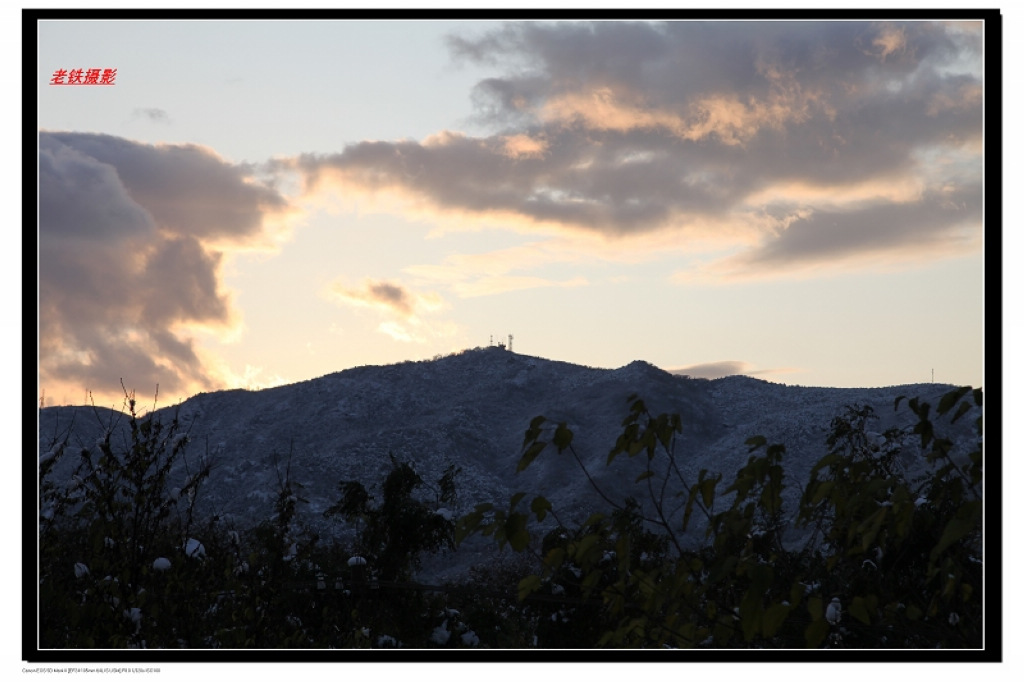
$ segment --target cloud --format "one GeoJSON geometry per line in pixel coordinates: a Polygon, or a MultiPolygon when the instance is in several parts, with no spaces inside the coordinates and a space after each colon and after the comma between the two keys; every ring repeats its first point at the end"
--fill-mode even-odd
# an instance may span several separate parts
{"type": "Polygon", "coordinates": [[[877,56],[884,61],[888,56],[902,52],[907,49],[906,31],[904,27],[898,26],[891,24],[883,24],[879,29],[872,41],[872,47],[876,49],[869,53],[877,56]]]}
{"type": "Polygon", "coordinates": [[[137,108],[133,110],[132,118],[145,118],[158,123],[169,123],[169,118],[168,114],[165,110],[158,108],[137,108]]]}
{"type": "Polygon", "coordinates": [[[327,292],[328,297],[345,304],[374,309],[386,318],[376,329],[396,341],[410,343],[425,343],[431,338],[452,336],[458,329],[452,324],[443,322],[438,323],[425,321],[423,316],[446,308],[445,300],[435,292],[418,293],[399,283],[379,280],[366,279],[358,286],[349,286],[340,281],[333,282],[327,292]]]}
{"type": "Polygon", "coordinates": [[[967,185],[927,191],[914,202],[873,202],[854,211],[820,210],[794,216],[775,234],[758,245],[694,271],[678,271],[675,276],[681,282],[737,280],[763,277],[767,273],[782,273],[788,278],[867,267],[886,269],[934,258],[952,258],[974,251],[981,247],[980,234],[976,227],[982,220],[981,188],[967,185]]]}
{"type": "Polygon", "coordinates": [[[224,161],[207,149],[192,145],[149,145],[107,135],[41,132],[39,140],[39,230],[40,384],[55,394],[62,389],[77,395],[84,387],[107,399],[120,393],[120,380],[144,393],[159,385],[162,394],[183,395],[220,386],[221,376],[197,347],[196,334],[203,330],[228,330],[238,322],[229,294],[221,288],[219,274],[225,252],[264,240],[265,221],[289,209],[287,201],[272,189],[256,181],[247,170],[224,161]]]}
{"type": "Polygon", "coordinates": [[[329,289],[329,297],[354,305],[374,308],[395,314],[403,318],[412,318],[419,314],[441,308],[444,304],[443,299],[435,293],[417,294],[399,283],[366,279],[360,286],[354,287],[348,286],[339,281],[334,282],[329,289]]]}
{"type": "Polygon", "coordinates": [[[696,378],[713,379],[729,376],[738,375],[757,376],[755,375],[787,374],[800,371],[792,368],[754,370],[752,364],[744,361],[717,361],[719,362],[704,363],[693,365],[678,369],[667,369],[668,373],[696,378]]]}
{"type": "Polygon", "coordinates": [[[979,56],[982,35],[966,26],[927,22],[682,22],[510,23],[477,38],[452,37],[448,42],[454,58],[492,66],[497,74],[478,82],[473,92],[478,121],[495,131],[479,137],[443,130],[423,140],[361,141],[332,154],[308,154],[276,162],[276,169],[298,171],[311,194],[328,189],[353,197],[375,197],[389,210],[433,214],[436,218],[486,221],[519,230],[598,236],[622,242],[668,232],[681,245],[720,240],[735,251],[709,273],[744,263],[756,264],[758,276],[770,276],[796,264],[835,258],[868,267],[880,252],[893,262],[912,256],[914,239],[938,256],[980,241],[963,235],[980,233],[981,176],[983,79],[979,56]],[[949,191],[969,209],[946,213],[931,202],[949,191]],[[929,161],[938,155],[955,161],[937,166],[929,161]]]}
{"type": "Polygon", "coordinates": [[[266,214],[286,211],[289,202],[275,190],[259,182],[249,168],[232,164],[221,159],[210,149],[197,145],[148,145],[113,136],[78,133],[44,133],[48,146],[63,145],[94,161],[115,168],[119,180],[134,202],[150,213],[161,232],[192,236],[210,242],[236,243],[260,236],[264,226],[263,219],[266,214]]]}
{"type": "Polygon", "coordinates": [[[547,142],[543,139],[536,139],[524,134],[508,135],[504,140],[504,152],[506,156],[513,159],[536,158],[543,158],[547,152],[548,146],[547,142]]]}
{"type": "Polygon", "coordinates": [[[970,235],[969,226],[980,223],[982,211],[980,186],[949,187],[946,191],[928,190],[918,201],[903,203],[875,203],[855,211],[819,211],[794,221],[779,235],[743,259],[751,265],[770,264],[787,265],[795,261],[832,259],[837,251],[853,254],[902,249],[925,249],[937,244],[952,246],[971,246],[968,240],[961,241],[958,235],[963,231],[970,235]]]}
{"type": "Polygon", "coordinates": [[[751,366],[750,363],[739,361],[720,361],[716,362],[697,364],[678,369],[667,370],[673,374],[708,379],[713,379],[728,376],[746,374],[751,366]]]}
{"type": "Polygon", "coordinates": [[[340,299],[359,304],[382,306],[398,312],[405,316],[411,315],[413,310],[412,296],[408,291],[397,285],[386,282],[365,282],[361,289],[350,289],[337,284],[331,289],[340,299]]]}

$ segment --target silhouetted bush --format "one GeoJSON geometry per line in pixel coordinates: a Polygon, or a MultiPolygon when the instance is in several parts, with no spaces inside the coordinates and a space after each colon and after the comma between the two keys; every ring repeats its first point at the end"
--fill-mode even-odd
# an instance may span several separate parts
{"type": "MultiPolygon", "coordinates": [[[[964,456],[956,455],[952,439],[937,435],[928,404],[913,398],[906,402],[917,421],[909,431],[894,429],[879,437],[866,430],[874,416],[870,407],[851,406],[833,421],[826,442],[827,454],[814,465],[796,510],[787,510],[783,501],[785,447],[755,436],[747,441],[751,454],[730,485],[720,490],[721,476],[701,470],[693,480],[684,475],[674,448],[682,426],[678,415],[652,415],[634,395],[621,434],[607,457],[608,464],[620,456],[645,458],[647,467],[636,480],[646,488],[645,506],[632,499],[619,504],[597,488],[610,507],[572,530],[562,524],[539,539],[529,527],[557,512],[544,497],[533,497],[528,511],[518,509],[526,494],[514,494],[506,510],[484,503],[460,520],[458,538],[480,533],[516,551],[538,551],[543,569],[519,581],[519,597],[558,593],[579,599],[580,607],[561,607],[539,631],[543,646],[958,648],[982,648],[982,417],[975,419],[976,447],[964,456]],[[929,467],[923,476],[910,481],[902,469],[900,452],[909,439],[918,439],[929,467]],[[695,547],[690,529],[694,513],[704,520],[704,538],[695,547]],[[796,546],[784,540],[802,531],[806,538],[796,546]],[[721,511],[715,503],[732,498],[721,511]]],[[[537,416],[526,431],[519,471],[527,468],[548,446],[574,457],[584,476],[598,488],[573,445],[573,434],[564,423],[552,424],[537,416]]],[[[942,397],[935,413],[954,422],[982,405],[982,390],[963,387],[942,397]]]]}

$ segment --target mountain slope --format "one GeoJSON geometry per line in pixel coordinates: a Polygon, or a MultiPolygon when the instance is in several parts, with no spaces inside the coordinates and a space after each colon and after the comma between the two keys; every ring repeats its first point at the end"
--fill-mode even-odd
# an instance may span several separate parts
{"type": "MultiPolygon", "coordinates": [[[[270,515],[280,475],[303,485],[300,518],[324,536],[345,537],[349,530],[340,521],[323,519],[322,512],[338,499],[337,482],[357,479],[372,491],[389,469],[389,454],[412,462],[425,481],[433,483],[450,463],[458,466],[459,514],[484,501],[503,506],[515,491],[546,495],[563,521],[580,521],[595,510],[606,508],[568,453],[544,452],[524,473],[515,474],[525,430],[535,415],[566,424],[575,434],[574,445],[594,479],[617,501],[630,494],[642,500],[646,488],[632,483],[644,467],[644,457],[617,459],[613,466],[605,466],[606,457],[620,432],[633,393],[644,399],[651,413],[680,413],[684,429],[676,448],[684,476],[695,482],[699,468],[724,472],[723,489],[750,455],[744,441],[755,434],[786,445],[787,498],[792,507],[813,463],[825,454],[825,439],[831,419],[852,403],[871,405],[880,417],[874,431],[911,423],[908,413],[895,415],[892,406],[896,395],[915,396],[934,404],[951,386],[928,384],[872,389],[843,389],[784,386],[737,375],[712,381],[675,376],[639,360],[616,370],[596,369],[486,348],[425,362],[350,369],[313,380],[255,392],[236,390],[196,395],[180,405],[157,411],[163,420],[175,412],[190,431],[189,459],[205,453],[215,458],[217,468],[203,490],[204,508],[247,528],[270,515]]],[[[40,449],[45,453],[53,434],[72,426],[75,442],[88,448],[119,416],[112,411],[62,407],[40,410],[40,449]]],[[[905,462],[910,470],[921,467],[920,458],[910,452],[905,462]]],[[[969,418],[956,425],[963,439],[969,438],[969,418]]],[[[70,456],[61,475],[69,475],[70,456]]]]}

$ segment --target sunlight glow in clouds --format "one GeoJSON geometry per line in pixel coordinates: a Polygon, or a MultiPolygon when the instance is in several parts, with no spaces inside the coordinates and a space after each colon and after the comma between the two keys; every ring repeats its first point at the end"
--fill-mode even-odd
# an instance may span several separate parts
{"type": "Polygon", "coordinates": [[[781,272],[771,262],[798,268],[831,258],[868,263],[882,253],[889,259],[917,259],[921,243],[938,253],[961,251],[964,229],[980,233],[981,76],[944,74],[942,68],[956,58],[962,37],[955,40],[936,24],[705,24],[684,22],[659,26],[609,23],[578,25],[511,24],[475,41],[452,39],[454,51],[468,59],[496,63],[505,55],[524,60],[529,50],[535,70],[480,82],[477,94],[499,133],[483,138],[445,130],[423,141],[357,143],[336,154],[300,156],[291,165],[306,177],[309,191],[336,191],[349,195],[384,193],[429,206],[440,213],[503,214],[544,225],[620,238],[658,230],[680,231],[688,239],[697,220],[710,233],[735,230],[736,221],[753,211],[764,211],[778,220],[753,249],[735,256],[747,266],[747,276],[774,277],[781,272]],[[962,160],[945,168],[923,167],[915,160],[928,150],[944,150],[962,160]],[[935,202],[952,191],[954,200],[935,202]]]}
{"type": "MultiPolygon", "coordinates": [[[[772,359],[754,361],[755,344],[732,350],[741,308],[780,282],[834,283],[840,277],[861,278],[869,288],[881,274],[924,273],[938,264],[981,259],[984,84],[981,23],[903,22],[489,22],[449,35],[444,45],[451,66],[488,71],[465,96],[474,109],[425,135],[384,136],[337,121],[338,136],[302,153],[282,152],[310,115],[299,93],[286,112],[273,108],[280,94],[261,92],[266,108],[233,109],[230,96],[216,103],[215,120],[245,120],[263,146],[245,163],[221,157],[216,142],[146,144],[117,129],[106,133],[40,132],[40,382],[52,394],[81,395],[81,386],[116,395],[122,375],[179,395],[235,385],[268,385],[371,361],[407,359],[410,343],[428,355],[480,343],[496,319],[529,321],[552,348],[566,319],[574,330],[608,333],[608,363],[676,352],[668,344],[700,355],[661,362],[706,372],[793,373],[809,354],[791,349],[782,331],[772,359]],[[283,350],[271,344],[291,344],[324,361],[300,376],[275,364],[283,350]],[[602,316],[615,308],[622,317],[657,318],[660,332],[641,336],[608,327],[602,316]],[[692,335],[694,318],[731,339],[692,335]],[[252,288],[275,265],[277,288],[252,288]],[[233,290],[224,283],[235,270],[250,288],[233,290]],[[302,238],[316,229],[323,242],[312,249],[302,238]],[[256,305],[280,307],[257,316],[256,305]],[[259,250],[262,259],[238,259],[259,250]]],[[[119,115],[125,126],[152,125],[168,136],[190,119],[170,103],[140,100],[119,115]]],[[[400,59],[364,66],[389,91],[402,91],[400,59]]],[[[952,350],[935,341],[935,355],[981,351],[980,332],[952,350]]],[[[981,314],[964,300],[956,323],[967,335],[981,314]]],[[[872,363],[890,368],[901,363],[891,352],[879,350],[872,363]]],[[[339,82],[341,108],[362,107],[339,82]]],[[[804,337],[823,312],[801,313],[804,337]]],[[[305,35],[302,23],[280,25],[282,33],[305,35]]],[[[798,297],[770,304],[800,312],[798,297]]],[[[419,101],[393,114],[413,120],[419,101]]],[[[387,35],[389,22],[365,26],[387,35]]],[[[914,340],[899,340],[903,359],[914,340]]],[[[972,279],[961,288],[981,290],[972,279]]]]}
{"type": "Polygon", "coordinates": [[[220,289],[219,272],[225,250],[261,240],[263,217],[287,210],[288,201],[269,188],[248,181],[244,170],[222,161],[211,151],[197,146],[145,145],[105,135],[43,132],[40,136],[40,382],[59,391],[63,384],[85,386],[104,396],[117,391],[123,375],[170,393],[193,392],[222,385],[219,377],[211,376],[195,344],[194,335],[199,329],[229,333],[239,322],[229,294],[220,289]]]}

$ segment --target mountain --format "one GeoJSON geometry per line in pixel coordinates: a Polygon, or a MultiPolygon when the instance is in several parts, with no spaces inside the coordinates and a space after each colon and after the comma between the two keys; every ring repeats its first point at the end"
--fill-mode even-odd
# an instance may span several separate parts
{"type": "MultiPolygon", "coordinates": [[[[905,405],[898,414],[892,409],[896,396],[917,397],[934,405],[951,385],[923,384],[867,389],[819,388],[780,385],[739,375],[713,380],[676,376],[639,360],[610,371],[528,356],[492,347],[467,351],[430,361],[359,367],[290,385],[257,391],[233,390],[201,394],[155,413],[166,422],[175,414],[189,430],[187,457],[193,464],[200,455],[213,457],[217,466],[202,491],[203,509],[245,528],[271,516],[279,479],[286,474],[302,486],[299,516],[323,536],[345,538],[351,531],[339,519],[325,519],[322,512],[339,499],[338,482],[358,479],[373,493],[390,467],[389,455],[412,463],[425,481],[434,483],[451,463],[462,469],[456,480],[459,515],[482,501],[503,507],[517,490],[546,496],[562,521],[583,521],[592,511],[607,509],[570,454],[545,450],[523,473],[515,474],[526,430],[534,416],[543,415],[551,422],[565,422],[574,434],[573,446],[598,485],[616,502],[629,495],[643,500],[646,484],[634,484],[647,459],[619,457],[610,467],[604,464],[628,413],[630,395],[639,395],[652,413],[679,413],[684,428],[675,448],[683,475],[694,482],[700,469],[723,473],[722,491],[751,454],[744,441],[755,434],[785,445],[786,498],[792,508],[813,464],[825,454],[825,439],[831,420],[848,405],[870,405],[879,417],[873,432],[914,423],[905,405]]],[[[124,430],[128,418],[116,411],[89,407],[50,407],[39,411],[40,452],[47,453],[54,436],[70,429],[72,445],[91,448],[107,429],[124,430]]],[[[478,544],[467,559],[439,559],[432,571],[445,574],[463,568],[486,550],[478,544]]],[[[911,446],[903,455],[908,471],[921,469],[924,460],[911,446]]],[[[959,440],[969,442],[971,419],[963,419],[953,426],[959,440]]],[[[74,457],[66,457],[56,476],[69,476],[74,457]]],[[[186,472],[180,468],[172,475],[184,480],[186,472]]]]}

